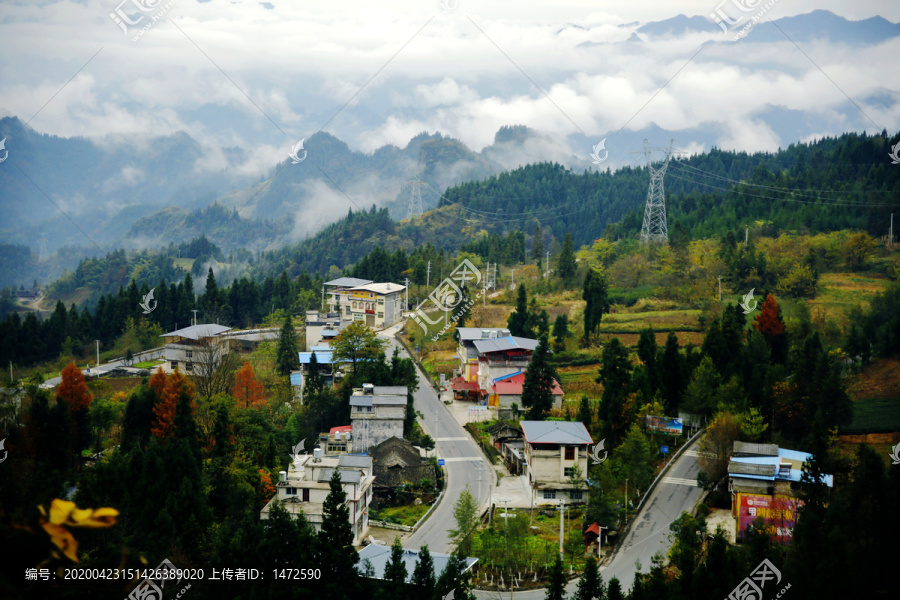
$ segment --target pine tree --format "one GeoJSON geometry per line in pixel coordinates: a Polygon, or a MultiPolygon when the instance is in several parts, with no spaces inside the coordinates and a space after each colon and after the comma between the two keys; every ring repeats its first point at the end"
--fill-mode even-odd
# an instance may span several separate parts
{"type": "Polygon", "coordinates": [[[471,315],[471,301],[468,286],[464,283],[461,289],[461,297],[459,307],[457,314],[456,327],[465,327],[466,322],[468,321],[471,315]]]}
{"type": "Polygon", "coordinates": [[[383,579],[387,584],[386,589],[388,597],[397,600],[404,600],[407,596],[406,582],[407,576],[407,570],[403,559],[404,551],[398,535],[391,546],[391,553],[384,570],[383,579]]]}
{"type": "Polygon", "coordinates": [[[354,592],[357,585],[357,573],[355,566],[358,561],[358,554],[353,545],[354,536],[349,517],[349,509],[346,505],[346,493],[342,487],[340,470],[335,469],[329,482],[330,490],[324,504],[324,513],[322,525],[318,535],[318,544],[321,553],[320,560],[323,576],[325,597],[332,599],[337,598],[348,600],[355,597],[354,592]]]}
{"type": "Polygon", "coordinates": [[[296,332],[294,328],[291,316],[289,312],[286,316],[280,332],[276,353],[276,367],[279,374],[283,376],[289,375],[298,363],[299,358],[298,349],[298,342],[296,332]]]}
{"type": "Polygon", "coordinates": [[[554,563],[550,571],[547,591],[545,596],[546,600],[565,600],[565,585],[566,581],[563,569],[562,558],[558,554],[554,563]]]}
{"type": "Polygon", "coordinates": [[[455,529],[447,530],[460,552],[467,552],[470,544],[471,535],[477,526],[478,522],[478,504],[467,485],[455,503],[453,512],[456,525],[455,529]]]}
{"type": "Polygon", "coordinates": [[[630,424],[631,415],[626,413],[625,407],[630,391],[632,367],[627,350],[618,338],[614,338],[604,346],[601,358],[601,365],[596,382],[603,384],[604,388],[598,412],[599,419],[604,422],[612,446],[616,446],[630,424]]]}
{"type": "Polygon", "coordinates": [[[557,273],[565,285],[569,283],[574,277],[576,269],[576,265],[572,238],[571,233],[566,233],[563,245],[557,260],[557,273]]]}
{"type": "Polygon", "coordinates": [[[625,600],[625,598],[622,591],[620,582],[618,578],[614,577],[609,582],[606,600],[625,600]]]}
{"type": "Polygon", "coordinates": [[[582,396],[579,407],[578,416],[578,421],[582,422],[589,432],[591,427],[593,412],[590,401],[587,396],[582,396]]]}
{"type": "Polygon", "coordinates": [[[605,592],[603,579],[599,572],[597,562],[594,557],[590,556],[585,562],[584,571],[578,582],[576,591],[571,600],[602,600],[605,592]]]}
{"type": "Polygon", "coordinates": [[[660,382],[663,399],[667,414],[671,416],[677,415],[688,379],[687,366],[683,355],[680,351],[678,340],[676,334],[669,332],[660,363],[660,382]]]}
{"type": "Polygon", "coordinates": [[[529,407],[528,420],[544,420],[553,406],[554,398],[553,394],[554,384],[557,377],[556,370],[549,361],[549,345],[546,335],[541,335],[537,348],[533,353],[525,375],[522,393],[522,402],[524,406],[529,407]]]}
{"type": "Polygon", "coordinates": [[[600,324],[603,315],[609,312],[610,306],[607,294],[607,284],[605,275],[595,272],[591,269],[589,269],[584,281],[583,294],[583,298],[586,302],[584,313],[584,324],[585,340],[589,342],[592,336],[600,324]]]}
{"type": "Polygon", "coordinates": [[[523,284],[519,285],[515,310],[510,315],[507,322],[507,326],[511,336],[526,337],[527,333],[528,317],[527,287],[523,284]]]}
{"type": "Polygon", "coordinates": [[[558,353],[565,352],[567,339],[570,335],[568,317],[566,313],[558,315],[554,323],[553,330],[553,350],[558,353]]]}
{"type": "Polygon", "coordinates": [[[540,267],[544,257],[543,233],[540,226],[536,226],[533,233],[532,242],[531,259],[540,267]]]}
{"type": "Polygon", "coordinates": [[[414,597],[429,600],[434,597],[435,587],[436,583],[434,571],[434,563],[432,559],[427,545],[420,547],[418,559],[413,572],[411,583],[415,586],[414,597]]]}
{"type": "Polygon", "coordinates": [[[645,395],[645,401],[650,402],[654,399],[661,385],[660,376],[660,368],[658,357],[658,350],[654,333],[651,327],[641,331],[639,338],[637,349],[637,355],[643,366],[646,374],[645,395]]]}

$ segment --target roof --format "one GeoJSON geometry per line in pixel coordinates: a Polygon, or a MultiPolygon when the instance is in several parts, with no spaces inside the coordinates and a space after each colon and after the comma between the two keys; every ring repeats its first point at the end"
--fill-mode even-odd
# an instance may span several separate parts
{"type": "Polygon", "coordinates": [[[350,406],[363,406],[386,405],[407,405],[407,397],[404,391],[404,395],[380,395],[358,394],[353,394],[350,398],[350,406]]]}
{"type": "Polygon", "coordinates": [[[406,395],[409,389],[405,386],[374,386],[373,391],[375,395],[406,395]]]}
{"type": "Polygon", "coordinates": [[[320,338],[332,338],[337,336],[340,332],[339,330],[331,329],[323,329],[320,333],[320,338]]]}
{"type": "Polygon", "coordinates": [[[327,352],[332,350],[331,346],[327,344],[323,345],[315,345],[310,348],[310,350],[314,352],[318,351],[322,351],[327,352]]]}
{"type": "Polygon", "coordinates": [[[352,425],[348,425],[344,426],[338,426],[330,428],[330,429],[329,433],[346,432],[352,432],[352,425]]]}
{"type": "Polygon", "coordinates": [[[488,331],[492,332],[494,331],[503,333],[502,337],[510,335],[509,328],[481,328],[461,327],[456,330],[460,341],[483,339],[488,339],[483,337],[482,331],[488,331]]]}
{"type": "Polygon", "coordinates": [[[734,461],[730,461],[728,467],[729,474],[744,475],[756,475],[774,479],[777,467],[773,465],[749,463],[745,463],[734,461]]]}
{"type": "Polygon", "coordinates": [[[396,293],[404,290],[407,288],[403,285],[387,282],[389,283],[372,283],[370,282],[363,285],[358,285],[352,288],[353,291],[367,291],[380,294],[396,293]]]}
{"type": "Polygon", "coordinates": [[[369,456],[353,455],[341,455],[338,461],[339,468],[366,468],[371,470],[373,466],[373,458],[369,456]]]}
{"type": "MultiPolygon", "coordinates": [[[[391,546],[384,546],[376,544],[370,544],[358,552],[359,560],[356,566],[360,573],[365,573],[365,562],[368,561],[374,569],[374,578],[383,579],[387,564],[390,559],[392,550],[391,546]]],[[[402,558],[406,568],[407,582],[411,581],[419,556],[419,550],[404,549],[402,558]]],[[[444,570],[452,555],[434,552],[430,552],[434,567],[434,575],[437,579],[444,570]]],[[[479,559],[472,557],[464,557],[465,565],[463,572],[469,571],[479,559]]]]}
{"type": "Polygon", "coordinates": [[[480,390],[479,386],[477,382],[471,382],[467,381],[462,377],[458,377],[451,380],[451,386],[452,390],[457,391],[467,391],[477,392],[480,390]]]}
{"type": "Polygon", "coordinates": [[[593,440],[582,422],[566,421],[520,421],[526,441],[530,444],[559,444],[574,445],[593,444],[593,440]]]}
{"type": "Polygon", "coordinates": [[[482,354],[487,353],[521,349],[533,351],[538,346],[538,341],[533,339],[514,336],[507,336],[502,338],[490,339],[477,339],[472,342],[478,352],[482,354]]]}
{"type": "MultiPolygon", "coordinates": [[[[493,393],[499,395],[513,395],[518,396],[522,395],[525,376],[526,373],[520,372],[505,376],[495,379],[491,387],[493,393]]],[[[556,379],[554,379],[552,393],[555,396],[562,396],[564,392],[556,379]]]]}
{"type": "Polygon", "coordinates": [[[327,282],[323,285],[342,287],[356,287],[372,283],[371,280],[349,277],[340,277],[340,278],[327,282]]]}
{"type": "Polygon", "coordinates": [[[232,328],[216,324],[198,324],[189,327],[180,329],[163,334],[159,337],[181,337],[196,340],[203,338],[214,337],[232,328]]]}
{"type": "Polygon", "coordinates": [[[735,441],[733,448],[733,454],[736,456],[778,456],[779,452],[778,444],[764,444],[735,441]]]}
{"type": "Polygon", "coordinates": [[[311,361],[311,357],[314,353],[318,364],[330,364],[334,362],[333,357],[333,351],[317,351],[313,352],[298,352],[300,364],[309,364],[311,361]]]}
{"type": "MultiPolygon", "coordinates": [[[[341,483],[359,483],[362,479],[362,474],[360,471],[352,470],[338,469],[339,473],[340,473],[341,483]]],[[[320,482],[329,482],[335,470],[336,469],[321,469],[318,474],[317,481],[320,482]]]]}
{"type": "Polygon", "coordinates": [[[290,373],[290,382],[292,386],[302,386],[302,373],[290,373]]]}

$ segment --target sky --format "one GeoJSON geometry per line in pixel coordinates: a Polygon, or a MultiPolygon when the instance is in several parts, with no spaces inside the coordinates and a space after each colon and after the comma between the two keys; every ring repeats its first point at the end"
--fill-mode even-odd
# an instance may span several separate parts
{"type": "Polygon", "coordinates": [[[141,144],[154,137],[185,131],[208,149],[196,169],[216,170],[228,166],[223,148],[247,149],[240,173],[261,174],[284,157],[294,143],[319,131],[331,132],[358,151],[371,152],[387,143],[402,147],[420,131],[438,132],[458,138],[476,152],[491,143],[500,125],[524,124],[557,139],[561,152],[585,152],[569,147],[568,135],[596,141],[618,132],[658,128],[670,132],[711,131],[703,140],[682,145],[697,152],[713,144],[727,149],[774,151],[793,142],[854,130],[900,130],[900,37],[875,45],[839,45],[813,41],[801,48],[788,42],[750,46],[741,41],[702,48],[713,33],[656,38],[641,44],[624,43],[640,24],[681,15],[709,17],[716,10],[738,17],[737,4],[743,2],[750,16],[766,6],[764,19],[776,19],[824,8],[852,21],[877,16],[900,23],[900,2],[757,0],[490,2],[463,0],[405,1],[273,2],[170,0],[86,0],[0,3],[0,116],[17,116],[38,132],[62,136],[86,136],[103,143],[141,144]],[[798,113],[804,126],[794,127],[798,113]]]}

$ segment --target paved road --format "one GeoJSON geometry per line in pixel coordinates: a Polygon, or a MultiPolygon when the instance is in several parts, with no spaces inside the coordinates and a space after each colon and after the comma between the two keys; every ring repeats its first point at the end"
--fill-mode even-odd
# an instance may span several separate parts
{"type": "MultiPolygon", "coordinates": [[[[698,471],[697,456],[698,439],[679,457],[656,487],[636,518],[623,544],[610,565],[601,568],[601,573],[606,583],[615,576],[620,580],[623,590],[631,589],[636,571],[635,561],[640,561],[642,572],[647,573],[651,565],[651,557],[659,551],[665,556],[671,544],[668,539],[669,525],[685,511],[690,511],[701,496],[703,490],[695,485],[698,471]]],[[[514,593],[514,597],[523,600],[543,600],[546,596],[546,589],[514,593]]],[[[500,593],[475,591],[475,596],[481,599],[500,599],[500,593]]],[[[567,587],[567,595],[571,597],[576,588],[577,580],[573,580],[567,587]]],[[[508,592],[503,592],[505,599],[508,592]]]]}
{"type": "MultiPolygon", "coordinates": [[[[445,491],[442,501],[420,528],[404,541],[404,547],[415,549],[427,544],[431,552],[450,553],[452,548],[447,531],[455,526],[452,507],[467,484],[483,508],[487,508],[492,482],[492,471],[481,451],[468,434],[451,415],[423,374],[419,371],[419,388],[414,397],[415,409],[424,415],[420,422],[427,433],[435,439],[438,457],[445,459],[445,491]],[[481,465],[481,481],[479,481],[479,465],[481,465]]],[[[408,358],[408,353],[390,336],[396,329],[392,328],[380,334],[388,341],[385,351],[391,357],[395,347],[399,347],[401,357],[408,358]]]]}

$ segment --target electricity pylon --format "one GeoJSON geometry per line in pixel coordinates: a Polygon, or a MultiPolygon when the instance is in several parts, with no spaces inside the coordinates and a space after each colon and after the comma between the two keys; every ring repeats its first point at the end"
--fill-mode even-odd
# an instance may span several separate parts
{"type": "Polygon", "coordinates": [[[669,146],[665,148],[650,147],[647,139],[644,139],[644,150],[633,152],[645,154],[650,175],[650,181],[641,234],[641,243],[668,243],[667,221],[663,180],[668,165],[673,155],[681,152],[673,147],[674,140],[671,140],[669,146]],[[652,165],[652,152],[665,152],[665,157],[661,166],[656,167],[652,165]]]}
{"type": "Polygon", "coordinates": [[[411,178],[407,180],[406,184],[411,188],[410,191],[409,201],[407,214],[407,218],[410,219],[415,215],[422,213],[424,210],[421,196],[420,187],[423,183],[420,179],[420,175],[417,171],[411,178]]]}

